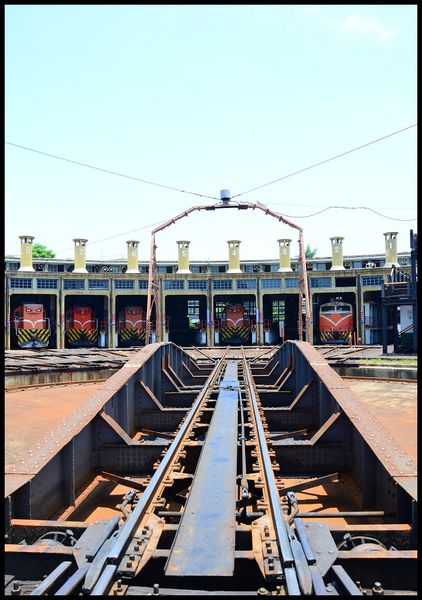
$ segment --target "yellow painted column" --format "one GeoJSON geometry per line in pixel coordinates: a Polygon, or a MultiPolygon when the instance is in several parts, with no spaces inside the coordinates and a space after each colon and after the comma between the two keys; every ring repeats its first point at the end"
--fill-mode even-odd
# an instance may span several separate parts
{"type": "Polygon", "coordinates": [[[130,240],[126,242],[128,246],[128,250],[127,267],[126,273],[139,273],[138,262],[138,247],[139,241],[134,240],[130,240]]]}
{"type": "MultiPolygon", "coordinates": [[[[364,320],[365,322],[364,313],[364,293],[361,286],[359,286],[360,303],[358,305],[360,310],[358,311],[357,318],[356,333],[357,331],[357,344],[365,344],[365,327],[364,320]]],[[[358,291],[356,295],[357,297],[358,291]]]]}
{"type": "MultiPolygon", "coordinates": [[[[115,340],[116,328],[116,321],[117,317],[116,312],[116,296],[111,289],[111,295],[109,299],[109,312],[108,317],[110,325],[109,330],[108,348],[115,348],[116,346],[115,340]]],[[[113,285],[113,281],[111,279],[111,285],[113,285]]]]}
{"type": "MultiPolygon", "coordinates": [[[[313,310],[314,305],[313,302],[313,296],[315,292],[311,291],[310,291],[309,295],[309,299],[310,305],[312,308],[312,318],[310,324],[310,340],[308,340],[313,346],[314,344],[314,327],[315,319],[318,319],[318,314],[315,314],[313,310]]],[[[316,343],[317,346],[320,342],[318,339],[316,343]]]]}
{"type": "Polygon", "coordinates": [[[229,268],[227,273],[241,273],[240,264],[240,256],[239,252],[240,246],[241,241],[237,240],[227,240],[229,251],[229,268]]]}
{"type": "Polygon", "coordinates": [[[290,261],[290,247],[291,239],[280,239],[276,241],[278,241],[279,245],[279,257],[280,267],[277,272],[292,272],[290,261]]]}
{"type": "MultiPolygon", "coordinates": [[[[57,349],[58,349],[62,348],[61,343],[61,339],[63,327],[62,323],[63,323],[60,313],[61,300],[60,297],[60,286],[59,284],[58,294],[57,292],[56,299],[56,345],[57,349]]],[[[59,282],[60,284],[60,279],[59,282]]]]}
{"type": "Polygon", "coordinates": [[[177,274],[190,274],[191,272],[189,264],[189,247],[190,241],[183,240],[176,242],[178,246],[178,267],[177,274]]]}
{"type": "Polygon", "coordinates": [[[397,238],[398,232],[387,232],[383,234],[385,237],[385,251],[386,261],[384,267],[386,268],[390,268],[394,266],[399,266],[397,259],[397,238]]]}
{"type": "MultiPolygon", "coordinates": [[[[65,347],[65,324],[66,326],[65,317],[65,300],[66,296],[62,286],[61,294],[60,305],[60,311],[61,335],[61,339],[59,347],[60,349],[64,349],[65,347]]],[[[62,285],[63,286],[63,279],[61,279],[62,285]]]]}
{"type": "Polygon", "coordinates": [[[263,296],[259,287],[259,280],[257,280],[257,292],[256,299],[258,307],[259,315],[259,323],[257,323],[257,345],[262,345],[264,342],[264,337],[263,322],[264,318],[263,309],[263,296]]]}
{"type": "Polygon", "coordinates": [[[211,346],[215,346],[215,322],[216,316],[214,308],[214,295],[210,290],[210,300],[211,316],[212,324],[210,327],[210,344],[211,346]]]}
{"type": "Polygon", "coordinates": [[[207,293],[207,346],[211,346],[214,345],[213,340],[214,332],[214,328],[212,324],[214,316],[213,313],[213,303],[211,287],[211,279],[209,276],[207,279],[207,284],[208,288],[207,293]]]}
{"type": "Polygon", "coordinates": [[[87,239],[75,238],[73,240],[75,244],[75,264],[74,268],[73,273],[88,273],[86,266],[86,245],[87,239]]]}
{"type": "Polygon", "coordinates": [[[344,237],[339,236],[335,236],[330,238],[332,247],[332,266],[330,270],[344,270],[345,268],[343,264],[343,243],[344,237]]]}
{"type": "Polygon", "coordinates": [[[34,272],[32,260],[33,236],[23,235],[25,236],[19,236],[21,241],[21,258],[19,271],[34,272]]]}
{"type": "MultiPolygon", "coordinates": [[[[6,330],[5,341],[5,349],[10,350],[11,327],[13,327],[13,317],[10,313],[10,293],[8,289],[6,289],[5,315],[6,330]]],[[[6,281],[10,280],[7,277],[6,281]]]]}
{"type": "Polygon", "coordinates": [[[166,316],[165,295],[163,281],[163,277],[159,277],[159,286],[160,304],[161,310],[160,319],[160,323],[157,323],[157,341],[161,342],[165,342],[165,322],[166,316]]]}

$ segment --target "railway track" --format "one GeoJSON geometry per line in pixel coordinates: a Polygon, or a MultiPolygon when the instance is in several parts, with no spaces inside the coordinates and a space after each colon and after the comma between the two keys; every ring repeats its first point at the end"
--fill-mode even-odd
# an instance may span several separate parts
{"type": "MultiPolygon", "coordinates": [[[[228,347],[221,356],[184,365],[190,376],[185,384],[163,357],[161,364],[183,394],[193,398],[173,433],[143,428],[136,444],[156,443],[162,450],[149,473],[141,470],[124,475],[100,470],[102,480],[116,485],[121,492],[117,514],[108,519],[75,520],[83,511],[86,495],[56,521],[12,520],[6,551],[6,594],[19,595],[235,595],[372,595],[402,592],[416,595],[415,578],[414,523],[408,524],[396,510],[389,510],[375,498],[356,507],[350,501],[350,483],[336,436],[329,436],[319,453],[329,453],[338,448],[338,465],[330,456],[324,469],[312,467],[303,450],[328,431],[339,414],[339,406],[324,420],[322,429],[314,420],[287,417],[288,408],[304,399],[310,383],[301,386],[298,394],[287,387],[300,368],[292,354],[283,370],[273,354],[250,359],[241,348],[234,354],[228,347]],[[274,418],[274,394],[278,394],[285,426],[269,426],[267,415],[274,418]],[[313,509],[308,497],[322,495],[333,489],[332,501],[313,509]],[[297,466],[291,463],[297,449],[297,466]]],[[[142,390],[154,395],[145,383],[142,390]]]]}

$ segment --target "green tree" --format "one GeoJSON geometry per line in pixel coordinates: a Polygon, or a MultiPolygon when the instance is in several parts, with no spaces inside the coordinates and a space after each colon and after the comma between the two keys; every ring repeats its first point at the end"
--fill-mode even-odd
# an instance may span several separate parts
{"type": "Polygon", "coordinates": [[[309,244],[307,244],[305,252],[305,258],[308,259],[312,259],[315,255],[318,249],[316,248],[315,248],[312,250],[309,244]]]}
{"type": "Polygon", "coordinates": [[[54,258],[55,256],[55,252],[51,250],[46,248],[47,247],[41,244],[37,243],[33,245],[33,250],[32,254],[34,258],[54,258]]]}

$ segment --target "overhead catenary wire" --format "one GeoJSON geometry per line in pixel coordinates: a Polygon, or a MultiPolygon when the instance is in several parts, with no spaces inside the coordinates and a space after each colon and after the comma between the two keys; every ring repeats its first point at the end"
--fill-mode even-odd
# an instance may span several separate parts
{"type": "MultiPolygon", "coordinates": [[[[49,153],[25,146],[6,141],[5,144],[53,158],[88,168],[129,179],[175,191],[192,195],[217,200],[221,199],[217,197],[198,193],[154,182],[137,177],[106,169],[71,159],[66,158],[58,155],[49,153]]],[[[339,158],[401,133],[417,126],[417,122],[399,130],[393,132],[371,141],[326,159],[313,164],[309,166],[253,188],[232,196],[233,199],[283,180],[339,158]]]]}
{"type": "Polygon", "coordinates": [[[406,219],[402,219],[394,217],[390,217],[379,212],[369,207],[363,206],[349,207],[351,206],[329,206],[320,211],[315,212],[308,215],[288,215],[284,213],[279,213],[286,217],[293,218],[307,218],[315,216],[323,213],[329,210],[334,209],[359,210],[368,210],[384,218],[389,219],[395,221],[402,221],[406,222],[411,221],[415,221],[417,218],[406,219]]]}
{"type": "MultiPolygon", "coordinates": [[[[293,206],[297,207],[318,208],[330,208],[326,205],[312,204],[290,203],[286,202],[266,202],[265,204],[268,206],[293,206]]],[[[394,207],[380,206],[373,206],[372,208],[374,209],[393,210],[397,211],[398,210],[402,211],[403,210],[415,210],[415,207],[406,207],[398,206],[394,207]]]]}
{"type": "MultiPolygon", "coordinates": [[[[217,197],[198,193],[154,182],[140,178],[99,167],[32,148],[6,141],[5,144],[52,158],[110,174],[175,191],[192,195],[217,200],[221,199],[217,197]]],[[[311,169],[346,155],[381,141],[417,126],[416,123],[396,131],[334,156],[274,180],[232,196],[233,199],[283,180],[311,169]]],[[[409,219],[403,219],[391,217],[384,215],[369,207],[357,207],[329,206],[320,211],[306,215],[291,215],[283,214],[283,216],[290,218],[309,218],[317,215],[332,209],[361,209],[368,210],[382,217],[390,220],[407,222],[416,220],[415,218],[409,219]]],[[[120,237],[127,234],[153,226],[162,222],[161,221],[144,227],[121,233],[88,243],[93,244],[120,237]]],[[[69,248],[57,252],[63,252],[71,249],[69,248]]]]}
{"type": "Polygon", "coordinates": [[[196,196],[218,200],[219,198],[212,196],[198,193],[154,182],[148,180],[99,167],[78,161],[42,151],[36,149],[6,141],[5,144],[12,146],[49,157],[67,162],[113,175],[133,180],[171,190],[196,196]]]}
{"type": "MultiPolygon", "coordinates": [[[[89,242],[87,242],[87,245],[91,245],[102,242],[117,238],[122,236],[125,235],[146,229],[150,229],[149,228],[162,223],[163,221],[161,220],[156,222],[155,222],[135,229],[110,236],[102,239],[89,242]]],[[[62,249],[57,251],[58,252],[63,252],[74,249],[69,247],[69,248],[62,249]]]]}
{"type": "MultiPolygon", "coordinates": [[[[312,217],[325,212],[331,209],[368,210],[384,218],[389,219],[395,221],[415,221],[417,218],[407,219],[401,219],[387,216],[380,213],[369,207],[362,206],[360,207],[336,206],[329,206],[320,211],[306,215],[288,215],[284,213],[280,213],[282,216],[290,218],[307,218],[312,217]]],[[[137,229],[115,235],[88,243],[93,244],[101,242],[120,237],[123,235],[144,229],[146,229],[166,222],[166,219],[137,229]]],[[[68,248],[63,250],[59,250],[58,252],[62,252],[72,249],[68,248]]]]}
{"type": "MultiPolygon", "coordinates": [[[[358,207],[338,206],[329,206],[320,211],[306,215],[290,215],[283,213],[279,213],[283,216],[290,218],[309,218],[323,213],[329,210],[334,209],[359,210],[368,210],[384,218],[395,221],[402,221],[407,222],[416,220],[416,218],[408,219],[403,219],[391,217],[382,214],[369,207],[362,206],[358,207]]],[[[165,222],[167,220],[163,220],[138,228],[111,236],[90,242],[87,242],[87,245],[91,245],[113,239],[138,231],[159,225],[165,222]]],[[[65,248],[56,252],[63,252],[73,249],[71,248],[65,248]]]]}
{"type": "Polygon", "coordinates": [[[232,196],[233,199],[251,192],[273,184],[321,165],[364,148],[410,129],[418,125],[415,123],[404,128],[388,134],[359,146],[355,147],[350,150],[341,153],[326,159],[318,162],[294,172],[281,177],[232,196]]]}

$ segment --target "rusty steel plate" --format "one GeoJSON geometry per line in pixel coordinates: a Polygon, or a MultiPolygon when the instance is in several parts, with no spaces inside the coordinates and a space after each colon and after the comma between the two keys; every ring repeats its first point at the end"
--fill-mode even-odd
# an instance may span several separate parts
{"type": "Polygon", "coordinates": [[[7,473],[18,474],[35,474],[98,414],[106,403],[139,369],[154,353],[162,343],[157,343],[142,348],[134,354],[132,358],[107,380],[102,383],[73,384],[67,388],[69,390],[66,403],[64,392],[66,386],[43,388],[21,392],[11,392],[6,395],[6,453],[7,473]],[[25,400],[17,402],[20,393],[25,400]],[[32,409],[28,410],[29,403],[32,403],[32,409]]]}
{"type": "Polygon", "coordinates": [[[331,368],[327,362],[316,349],[306,342],[295,341],[294,343],[308,362],[318,378],[327,389],[374,452],[388,472],[395,477],[417,477],[416,460],[408,454],[401,444],[383,424],[352,391],[337,373],[331,368]]]}

